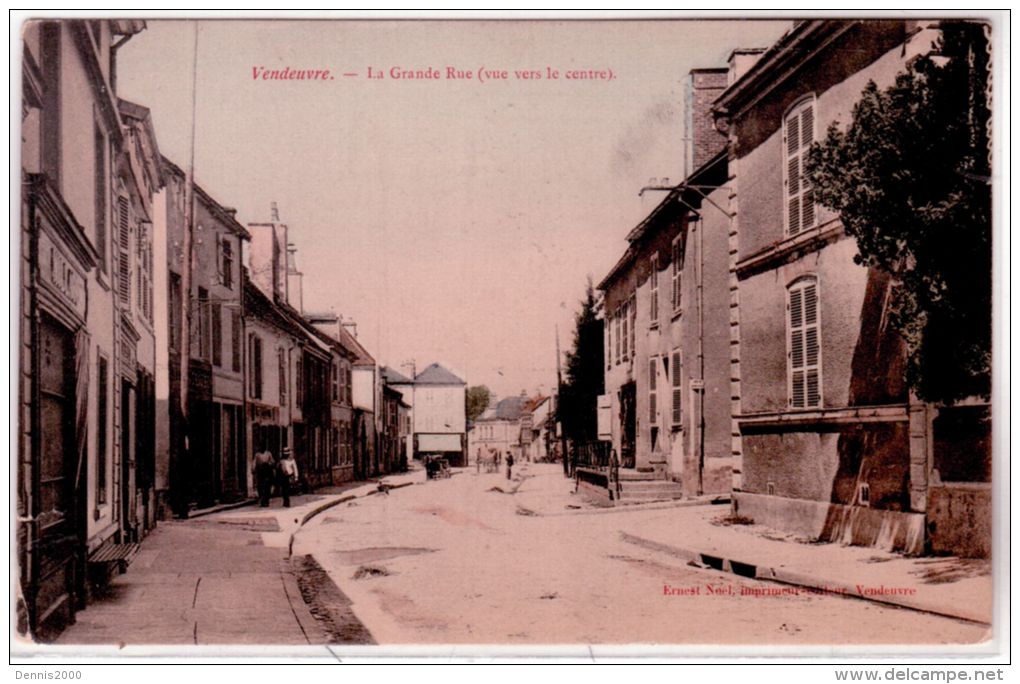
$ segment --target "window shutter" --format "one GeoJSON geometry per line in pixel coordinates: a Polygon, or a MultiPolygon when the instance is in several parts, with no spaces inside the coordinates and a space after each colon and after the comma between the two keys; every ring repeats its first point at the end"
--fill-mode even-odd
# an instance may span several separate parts
{"type": "Polygon", "coordinates": [[[820,326],[817,291],[817,280],[807,279],[794,284],[790,289],[788,297],[789,337],[790,406],[794,408],[809,408],[821,406],[820,326]]]}
{"type": "Polygon", "coordinates": [[[808,101],[789,114],[785,122],[786,178],[785,188],[788,236],[793,236],[812,227],[815,222],[815,211],[812,192],[804,177],[804,167],[806,163],[807,152],[814,138],[814,130],[813,101],[808,101]]]}
{"type": "Polygon", "coordinates": [[[656,424],[657,408],[657,376],[656,359],[652,358],[649,362],[649,419],[651,424],[656,424]]]}
{"type": "Polygon", "coordinates": [[[672,372],[672,422],[674,426],[679,426],[682,422],[682,374],[681,355],[679,351],[674,351],[672,355],[672,360],[671,364],[672,372]]]}
{"type": "Polygon", "coordinates": [[[118,294],[123,304],[130,304],[131,286],[130,261],[130,225],[129,204],[126,197],[118,196],[118,294]]]}

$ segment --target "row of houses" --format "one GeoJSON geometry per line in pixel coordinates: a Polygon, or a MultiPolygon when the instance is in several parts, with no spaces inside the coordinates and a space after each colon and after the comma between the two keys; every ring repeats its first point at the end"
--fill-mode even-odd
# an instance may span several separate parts
{"type": "Polygon", "coordinates": [[[540,462],[552,460],[558,456],[555,441],[555,426],[552,397],[539,393],[531,397],[523,390],[520,395],[507,397],[495,401],[473,422],[468,431],[468,455],[477,463],[503,459],[510,455],[518,462],[540,462]]]}
{"type": "Polygon", "coordinates": [[[117,51],[146,27],[140,20],[29,21],[24,30],[19,273],[22,287],[18,315],[17,541],[19,630],[46,641],[59,633],[88,601],[91,591],[128,562],[142,537],[161,519],[249,498],[253,491],[251,464],[255,451],[293,449],[304,487],[311,488],[397,472],[422,453],[443,453],[465,460],[464,382],[436,363],[410,378],[393,376],[358,341],[355,327],[335,313],[306,312],[294,237],[273,203],[268,221],[241,223],[236,211],[208,193],[160,152],[149,109],[117,97],[117,51]]]}
{"type": "Polygon", "coordinates": [[[687,496],[732,493],[733,513],[814,539],[878,546],[914,553],[929,551],[981,556],[989,553],[991,516],[990,406],[977,398],[950,408],[921,403],[908,390],[904,377],[906,354],[902,339],[887,323],[892,280],[886,273],[854,263],[857,248],[835,215],[815,203],[803,173],[807,150],[832,123],[846,124],[867,82],[889,87],[912,59],[935,50],[940,33],[937,21],[799,21],[769,49],[734,50],[726,67],[693,70],[687,79],[687,176],[681,184],[644,190],[665,192],[660,203],[628,234],[626,251],[598,286],[603,296],[605,394],[599,402],[601,440],[611,445],[621,466],[616,480],[604,463],[581,462],[578,485],[598,495],[619,497],[631,482],[659,483],[664,492],[687,496]]]}

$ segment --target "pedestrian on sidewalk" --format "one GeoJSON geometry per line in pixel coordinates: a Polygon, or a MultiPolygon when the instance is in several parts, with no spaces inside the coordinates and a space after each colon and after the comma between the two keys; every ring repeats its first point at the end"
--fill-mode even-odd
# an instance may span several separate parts
{"type": "Polygon", "coordinates": [[[259,498],[259,503],[261,507],[268,507],[272,491],[277,465],[272,453],[267,448],[254,456],[252,469],[259,498]]]}
{"type": "Polygon", "coordinates": [[[512,467],[514,463],[513,453],[508,453],[506,459],[506,474],[507,480],[511,480],[512,471],[512,467]]]}
{"type": "Polygon", "coordinates": [[[283,501],[283,507],[290,507],[290,491],[291,485],[298,483],[298,469],[293,456],[292,448],[285,446],[279,465],[279,485],[283,501]]]}

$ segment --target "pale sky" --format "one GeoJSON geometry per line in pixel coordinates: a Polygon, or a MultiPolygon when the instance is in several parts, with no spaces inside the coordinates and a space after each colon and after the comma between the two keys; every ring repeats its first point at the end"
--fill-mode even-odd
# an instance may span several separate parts
{"type": "MultiPolygon", "coordinates": [[[[333,310],[358,323],[359,338],[380,363],[397,367],[413,357],[419,370],[437,360],[472,384],[485,384],[500,395],[555,387],[555,327],[564,352],[572,345],[573,320],[589,274],[598,282],[626,248],[625,236],[653,205],[637,195],[651,177],[680,181],[683,161],[682,84],[691,68],[723,66],[734,47],[766,47],[789,27],[789,22],[714,21],[470,22],[206,21],[199,23],[195,179],[223,205],[237,207],[240,222],[268,221],[270,201],[277,201],[303,272],[305,310],[333,310]],[[254,80],[253,68],[330,69],[335,79],[317,82],[254,80]],[[473,80],[391,80],[389,69],[421,70],[431,66],[445,75],[447,66],[475,74],[473,80]],[[571,69],[613,69],[614,81],[573,81],[563,77],[571,69]],[[560,80],[518,80],[513,70],[546,70],[559,69],[560,80]],[[509,71],[507,81],[477,82],[479,69],[509,71]],[[367,80],[367,68],[387,73],[384,80],[367,80]]],[[[118,52],[118,95],[151,108],[161,152],[184,168],[188,160],[191,102],[193,23],[154,20],[118,52]]]]}

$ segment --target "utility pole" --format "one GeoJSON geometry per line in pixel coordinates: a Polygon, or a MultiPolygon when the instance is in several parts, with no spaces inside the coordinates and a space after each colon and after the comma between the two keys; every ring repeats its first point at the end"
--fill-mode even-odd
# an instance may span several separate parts
{"type": "Polygon", "coordinates": [[[177,490],[178,516],[186,518],[188,514],[189,497],[187,489],[190,484],[191,463],[188,408],[190,352],[191,346],[191,291],[193,264],[194,210],[194,172],[197,90],[198,23],[194,21],[192,84],[192,103],[189,162],[185,178],[185,206],[181,287],[181,304],[182,308],[180,374],[180,407],[182,419],[180,427],[183,433],[183,452],[177,462],[177,490]]]}
{"type": "Polygon", "coordinates": [[[563,386],[561,368],[561,356],[557,324],[555,328],[556,362],[557,375],[556,416],[555,425],[560,434],[561,448],[561,455],[565,477],[571,477],[566,436],[562,426],[562,421],[561,402],[563,386]]]}

